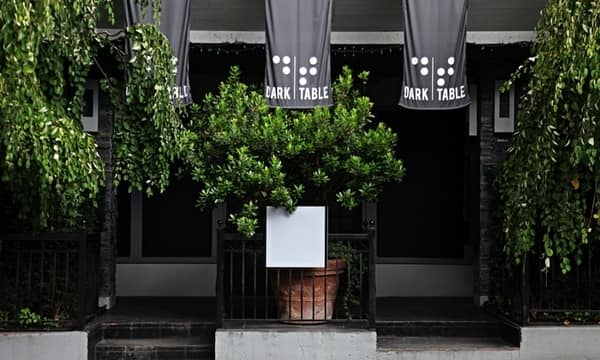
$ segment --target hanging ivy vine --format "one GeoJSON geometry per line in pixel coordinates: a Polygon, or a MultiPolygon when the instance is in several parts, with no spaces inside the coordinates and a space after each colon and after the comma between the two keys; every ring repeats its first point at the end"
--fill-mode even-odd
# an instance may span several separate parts
{"type": "Polygon", "coordinates": [[[83,107],[83,96],[86,78],[94,62],[103,71],[95,56],[101,47],[110,46],[128,77],[124,79],[107,78],[103,86],[110,94],[116,109],[114,142],[115,172],[116,181],[127,181],[132,189],[144,190],[149,194],[164,190],[168,183],[171,163],[180,151],[186,149],[186,132],[171,100],[171,87],[174,82],[172,48],[158,29],[161,0],[139,0],[140,7],[146,8],[151,2],[156,25],[135,25],[125,31],[125,37],[133,46],[136,56],[130,58],[104,35],[96,33],[98,18],[104,8],[113,19],[111,0],[2,0],[0,7],[0,201],[9,215],[17,215],[18,229],[46,230],[85,227],[86,210],[95,207],[104,182],[104,168],[92,136],[83,132],[80,120],[83,107]]]}
{"type": "Polygon", "coordinates": [[[111,43],[113,52],[120,60],[121,68],[126,74],[124,80],[112,78],[104,83],[104,88],[110,92],[113,105],[116,111],[115,131],[113,139],[116,182],[127,182],[130,190],[144,191],[150,196],[156,191],[163,192],[168,185],[171,174],[170,167],[173,162],[186,148],[188,133],[185,129],[171,98],[175,79],[176,62],[170,43],[154,24],[136,24],[126,29],[126,41],[130,42],[134,55],[130,56],[111,43]]]}
{"type": "Polygon", "coordinates": [[[53,226],[82,226],[81,209],[87,204],[93,204],[104,180],[103,164],[97,152],[93,138],[82,131],[80,117],[82,111],[85,80],[96,49],[96,20],[102,6],[110,11],[110,0],[83,0],[53,1],[3,0],[0,5],[0,180],[5,199],[16,212],[18,217],[35,229],[53,226]]]}
{"type": "Polygon", "coordinates": [[[599,202],[600,161],[598,147],[600,138],[600,1],[550,0],[536,29],[536,40],[533,50],[534,55],[514,75],[507,87],[521,77],[529,81],[519,109],[517,129],[508,158],[501,167],[497,182],[502,204],[501,209],[506,253],[519,263],[525,254],[541,249],[537,253],[549,268],[551,257],[559,257],[562,272],[566,273],[581,262],[583,248],[599,238],[600,207],[599,202]]]}

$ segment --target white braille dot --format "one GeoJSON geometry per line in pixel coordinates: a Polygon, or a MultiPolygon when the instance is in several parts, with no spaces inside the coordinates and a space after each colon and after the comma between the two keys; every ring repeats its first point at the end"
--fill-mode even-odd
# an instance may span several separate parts
{"type": "Polygon", "coordinates": [[[420,60],[416,57],[412,57],[411,62],[412,65],[417,65],[419,61],[420,60]]]}
{"type": "Polygon", "coordinates": [[[309,60],[309,61],[311,65],[315,65],[319,62],[318,61],[317,57],[311,57],[309,60]]]}
{"type": "Polygon", "coordinates": [[[275,64],[279,64],[281,60],[279,56],[275,55],[274,57],[273,55],[272,62],[275,64]]]}
{"type": "Polygon", "coordinates": [[[317,75],[318,71],[316,67],[311,67],[309,71],[312,76],[313,76],[317,75]]]}
{"type": "Polygon", "coordinates": [[[291,71],[290,67],[286,66],[284,67],[283,67],[282,71],[284,75],[288,75],[292,72],[291,71]]]}
{"type": "Polygon", "coordinates": [[[429,72],[428,68],[424,68],[426,67],[422,68],[421,68],[420,72],[422,76],[426,76],[430,73],[429,72]]]}
{"type": "Polygon", "coordinates": [[[300,67],[299,71],[300,75],[306,75],[308,70],[307,69],[306,67],[300,67]]]}
{"type": "Polygon", "coordinates": [[[422,57],[420,61],[422,65],[427,65],[429,63],[429,59],[426,57],[422,57]]]}
{"type": "Polygon", "coordinates": [[[448,68],[447,72],[449,76],[455,75],[454,74],[454,69],[452,68],[448,68]]]}
{"type": "Polygon", "coordinates": [[[455,61],[455,58],[453,57],[449,57],[448,60],[448,64],[450,65],[454,65],[455,61]]]}
{"type": "Polygon", "coordinates": [[[444,79],[439,79],[437,81],[437,85],[440,87],[442,87],[446,84],[445,83],[444,79]]]}
{"type": "Polygon", "coordinates": [[[307,83],[307,79],[303,77],[299,79],[299,83],[301,86],[305,86],[307,83]]]}
{"type": "Polygon", "coordinates": [[[443,68],[438,68],[437,71],[437,75],[440,76],[444,76],[445,74],[445,69],[443,68]]]}
{"type": "Polygon", "coordinates": [[[284,56],[283,59],[283,63],[287,65],[288,64],[290,64],[291,60],[292,59],[288,56],[284,56]]]}

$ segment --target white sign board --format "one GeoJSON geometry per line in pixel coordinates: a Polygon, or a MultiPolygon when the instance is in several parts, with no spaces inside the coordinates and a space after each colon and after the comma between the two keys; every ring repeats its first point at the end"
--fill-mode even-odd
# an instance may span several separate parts
{"type": "Polygon", "coordinates": [[[291,214],[284,208],[267,207],[266,220],[266,268],[325,268],[326,232],[326,207],[303,206],[297,208],[295,212],[291,214]]]}

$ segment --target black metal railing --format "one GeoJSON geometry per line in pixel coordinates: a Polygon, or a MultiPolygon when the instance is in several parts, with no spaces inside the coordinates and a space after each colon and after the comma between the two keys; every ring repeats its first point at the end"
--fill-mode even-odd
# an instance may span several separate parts
{"type": "Polygon", "coordinates": [[[512,317],[523,325],[538,323],[598,323],[600,319],[600,262],[598,258],[600,254],[600,249],[587,248],[583,252],[579,266],[575,260],[571,261],[571,271],[566,273],[562,272],[559,259],[554,257],[547,260],[543,257],[525,256],[521,264],[505,274],[504,279],[503,294],[506,300],[506,312],[512,317]]]}
{"type": "Polygon", "coordinates": [[[51,233],[49,234],[14,234],[0,236],[0,328],[17,329],[82,329],[87,321],[97,313],[97,272],[99,261],[99,236],[82,233],[51,233]]]}
{"type": "Polygon", "coordinates": [[[375,229],[370,229],[366,233],[352,234],[328,234],[329,247],[335,246],[338,253],[342,250],[345,260],[337,259],[329,259],[327,269],[266,269],[265,264],[265,235],[258,235],[251,239],[246,239],[238,234],[225,233],[222,227],[217,231],[217,327],[225,327],[231,324],[280,321],[292,323],[317,323],[327,321],[330,317],[332,322],[349,322],[375,328],[375,229]],[[337,294],[333,287],[334,283],[338,287],[337,294]]]}

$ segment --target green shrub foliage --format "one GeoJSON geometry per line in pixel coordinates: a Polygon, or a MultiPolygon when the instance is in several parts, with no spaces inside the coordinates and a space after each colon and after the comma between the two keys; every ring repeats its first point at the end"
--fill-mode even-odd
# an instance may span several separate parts
{"type": "MultiPolygon", "coordinates": [[[[550,0],[536,29],[537,36],[533,50],[534,54],[516,73],[508,86],[521,76],[527,79],[527,87],[519,108],[517,130],[508,158],[501,167],[497,182],[502,204],[500,209],[502,218],[506,253],[519,263],[525,254],[533,252],[541,259],[559,257],[562,271],[569,272],[574,262],[580,264],[583,248],[593,241],[598,241],[598,224],[600,209],[598,205],[600,166],[598,147],[600,143],[600,127],[598,121],[600,114],[600,1],[550,0]]],[[[545,261],[547,267],[551,261],[545,261]]]]}
{"type": "MultiPolygon", "coordinates": [[[[198,206],[207,207],[224,202],[241,204],[241,210],[231,214],[230,219],[244,235],[251,237],[257,229],[259,208],[265,205],[282,206],[292,212],[300,202],[317,202],[324,203],[333,198],[346,208],[353,208],[365,200],[374,200],[387,182],[400,180],[404,172],[403,164],[395,155],[396,135],[382,123],[373,125],[372,104],[368,98],[360,95],[355,86],[356,79],[347,67],[332,86],[336,106],[329,108],[317,108],[311,111],[295,111],[278,108],[272,110],[265,104],[263,93],[239,81],[239,68],[233,67],[227,81],[221,83],[217,95],[207,94],[201,109],[196,109],[192,115],[191,127],[196,137],[193,150],[188,153],[186,162],[190,166],[193,178],[201,183],[202,188],[198,201],[198,206]]],[[[368,73],[360,73],[359,81],[366,81],[368,73]]]]}

